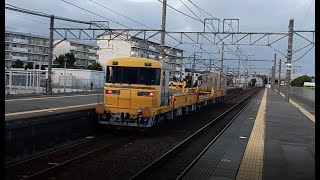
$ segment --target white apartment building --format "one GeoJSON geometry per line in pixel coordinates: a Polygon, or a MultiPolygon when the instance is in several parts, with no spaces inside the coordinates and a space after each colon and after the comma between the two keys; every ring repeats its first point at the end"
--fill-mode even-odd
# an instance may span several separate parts
{"type": "Polygon", "coordinates": [[[5,64],[6,68],[10,68],[17,60],[23,61],[25,65],[28,62],[33,62],[37,65],[39,64],[43,65],[47,65],[48,63],[49,53],[48,55],[49,49],[49,38],[45,36],[42,36],[25,33],[15,32],[9,31],[5,31],[5,64]]]}
{"type": "Polygon", "coordinates": [[[53,60],[54,62],[55,58],[62,54],[68,53],[69,52],[74,54],[76,59],[75,64],[76,67],[85,68],[92,64],[94,62],[98,61],[99,57],[98,52],[98,47],[94,45],[77,42],[73,41],[65,40],[61,42],[61,40],[56,40],[55,39],[54,44],[58,43],[57,44],[53,50],[53,60]]]}
{"type": "MultiPolygon", "coordinates": [[[[97,45],[99,46],[99,60],[101,64],[105,64],[106,61],[113,58],[122,57],[142,57],[157,60],[159,60],[159,51],[160,47],[158,43],[153,42],[144,40],[136,37],[131,37],[130,42],[121,39],[115,35],[105,34],[106,35],[101,35],[97,41],[97,45]],[[115,39],[111,40],[107,40],[111,38],[110,37],[115,39]]],[[[167,46],[165,49],[166,53],[166,57],[164,60],[167,64],[170,70],[170,79],[173,79],[174,75],[178,79],[182,79],[182,75],[183,71],[182,66],[183,50],[172,48],[167,46]]]]}

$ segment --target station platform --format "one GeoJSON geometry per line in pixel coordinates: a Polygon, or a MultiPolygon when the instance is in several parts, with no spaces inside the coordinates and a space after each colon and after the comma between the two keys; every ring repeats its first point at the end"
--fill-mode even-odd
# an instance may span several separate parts
{"type": "Polygon", "coordinates": [[[315,179],[315,122],[314,117],[310,117],[305,115],[304,109],[299,108],[291,101],[286,103],[283,97],[275,91],[267,89],[260,91],[234,121],[207,150],[189,170],[182,179],[204,179],[227,180],[235,179],[240,180],[255,180],[264,179],[269,180],[284,179],[288,179],[292,180],[297,179],[315,179]]]}

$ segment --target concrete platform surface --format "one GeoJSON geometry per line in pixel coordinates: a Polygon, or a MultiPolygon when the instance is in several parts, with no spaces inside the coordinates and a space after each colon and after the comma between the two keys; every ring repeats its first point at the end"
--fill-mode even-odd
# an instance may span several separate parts
{"type": "Polygon", "coordinates": [[[287,179],[293,180],[298,179],[315,179],[315,123],[289,102],[284,102],[284,98],[276,92],[270,89],[266,89],[260,92],[229,127],[210,147],[182,179],[241,179],[264,179],[268,180],[287,179]]]}

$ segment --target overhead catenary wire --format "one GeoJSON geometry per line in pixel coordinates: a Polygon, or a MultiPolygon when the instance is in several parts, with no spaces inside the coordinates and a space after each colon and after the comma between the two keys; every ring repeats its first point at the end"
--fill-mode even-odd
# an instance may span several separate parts
{"type": "Polygon", "coordinates": [[[301,56],[296,60],[292,62],[290,63],[292,63],[296,62],[300,60],[311,51],[314,47],[314,45],[309,49],[301,56]]]}
{"type": "MultiPolygon", "coordinates": [[[[60,0],[67,3],[68,3],[68,4],[78,8],[95,15],[105,19],[108,20],[110,19],[108,18],[107,18],[101,15],[88,10],[82,7],[76,5],[72,3],[68,2],[64,0],[60,0]]],[[[130,20],[135,21],[133,22],[138,22],[139,24],[144,25],[144,26],[149,28],[152,29],[152,28],[142,23],[131,18],[129,18],[130,20]]],[[[102,5],[96,2],[92,1],[90,1],[104,8],[109,10],[111,8],[107,8],[107,7],[102,5]]],[[[120,13],[113,10],[111,11],[128,19],[128,17],[120,13]]],[[[116,23],[122,26],[132,30],[133,29],[129,27],[118,22],[116,23]]],[[[180,41],[176,39],[170,35],[167,35],[170,37],[179,42],[180,41]]],[[[166,43],[170,46],[174,46],[172,44],[166,43]]],[[[154,37],[153,39],[155,39],[154,37]]],[[[157,38],[156,40],[158,40],[157,38]]]]}
{"type": "Polygon", "coordinates": [[[300,31],[302,27],[305,23],[310,10],[314,2],[314,0],[312,0],[312,1],[305,16],[303,22],[300,27],[299,29],[300,31]]]}

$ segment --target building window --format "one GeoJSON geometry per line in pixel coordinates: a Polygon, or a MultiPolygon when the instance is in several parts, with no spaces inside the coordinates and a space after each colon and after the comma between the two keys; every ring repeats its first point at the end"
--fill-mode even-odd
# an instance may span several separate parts
{"type": "Polygon", "coordinates": [[[8,47],[9,45],[10,44],[6,43],[5,46],[8,47]]]}
{"type": "Polygon", "coordinates": [[[17,45],[15,44],[11,45],[14,47],[17,47],[17,45]]]}
{"type": "Polygon", "coordinates": [[[25,39],[25,37],[23,36],[21,36],[21,39],[25,39]]]}

